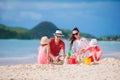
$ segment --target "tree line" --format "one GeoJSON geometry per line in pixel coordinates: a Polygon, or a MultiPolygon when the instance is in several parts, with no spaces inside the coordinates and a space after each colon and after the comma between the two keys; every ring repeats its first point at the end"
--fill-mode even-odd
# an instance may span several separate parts
{"type": "MultiPolygon", "coordinates": [[[[0,39],[39,39],[43,36],[45,35],[49,37],[49,38],[52,37],[53,37],[53,33],[58,29],[59,29],[57,26],[52,23],[47,21],[44,21],[40,23],[36,25],[36,26],[29,30],[25,28],[21,27],[10,27],[3,24],[0,24],[0,39]]],[[[82,33],[81,31],[81,35],[82,37],[91,38],[97,38],[99,40],[110,41],[114,41],[112,40],[116,41],[120,41],[120,35],[106,36],[96,37],[93,35],[86,33],[82,33]]],[[[73,32],[72,31],[68,29],[66,30],[60,29],[63,31],[64,37],[66,39],[70,39],[68,38],[72,35],[69,35],[73,32]]]]}

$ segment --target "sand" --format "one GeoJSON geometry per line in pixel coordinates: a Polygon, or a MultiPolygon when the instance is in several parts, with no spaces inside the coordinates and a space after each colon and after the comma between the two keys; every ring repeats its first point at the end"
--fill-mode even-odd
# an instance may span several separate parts
{"type": "Polygon", "coordinates": [[[46,65],[36,64],[38,63],[30,64],[26,64],[14,65],[0,66],[0,80],[120,80],[120,60],[112,58],[105,58],[101,60],[98,63],[89,65],[86,65],[82,63],[81,64],[69,65],[71,64],[58,65],[52,64],[46,65]]]}

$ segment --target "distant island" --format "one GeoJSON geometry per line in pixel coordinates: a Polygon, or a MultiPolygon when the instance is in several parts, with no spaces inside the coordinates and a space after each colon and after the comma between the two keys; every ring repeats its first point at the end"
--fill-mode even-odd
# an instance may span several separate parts
{"type": "MultiPolygon", "coordinates": [[[[62,38],[69,39],[70,35],[71,35],[72,31],[68,29],[66,30],[58,28],[58,27],[51,22],[47,21],[42,21],[44,22],[41,22],[31,29],[30,30],[22,27],[13,27],[7,26],[3,24],[0,24],[0,39],[40,39],[41,37],[46,35],[47,36],[50,38],[51,37],[53,37],[53,33],[57,30],[58,30],[58,29],[63,31],[64,37],[62,38]]],[[[116,41],[120,41],[120,35],[108,36],[95,37],[94,35],[86,33],[81,32],[81,36],[83,37],[90,38],[97,38],[99,40],[104,40],[109,41],[107,40],[111,41],[114,40],[116,41]]]]}

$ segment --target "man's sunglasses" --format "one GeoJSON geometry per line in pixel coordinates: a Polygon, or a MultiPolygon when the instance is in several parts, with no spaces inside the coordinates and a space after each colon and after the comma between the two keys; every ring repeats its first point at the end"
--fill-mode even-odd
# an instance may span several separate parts
{"type": "Polygon", "coordinates": [[[57,38],[62,38],[62,36],[57,36],[57,38]]]}
{"type": "Polygon", "coordinates": [[[78,35],[78,33],[74,33],[76,34],[71,34],[74,35],[78,35]]]}

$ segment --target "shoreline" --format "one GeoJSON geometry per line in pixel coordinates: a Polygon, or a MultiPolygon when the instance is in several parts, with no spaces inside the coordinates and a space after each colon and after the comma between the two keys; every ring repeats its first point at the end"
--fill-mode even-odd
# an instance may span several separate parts
{"type": "Polygon", "coordinates": [[[33,56],[35,57],[28,57],[30,58],[26,57],[14,57],[10,58],[12,57],[8,58],[0,58],[0,66],[13,65],[26,64],[38,63],[37,62],[37,57],[33,56]]]}
{"type": "Polygon", "coordinates": [[[64,65],[66,64],[61,65],[47,64],[44,65],[35,63],[29,64],[24,64],[12,65],[0,66],[0,80],[119,80],[120,78],[119,73],[120,75],[120,61],[119,59],[111,58],[104,58],[101,60],[96,64],[88,65],[82,64],[78,64],[72,65],[68,64],[64,65]]]}

